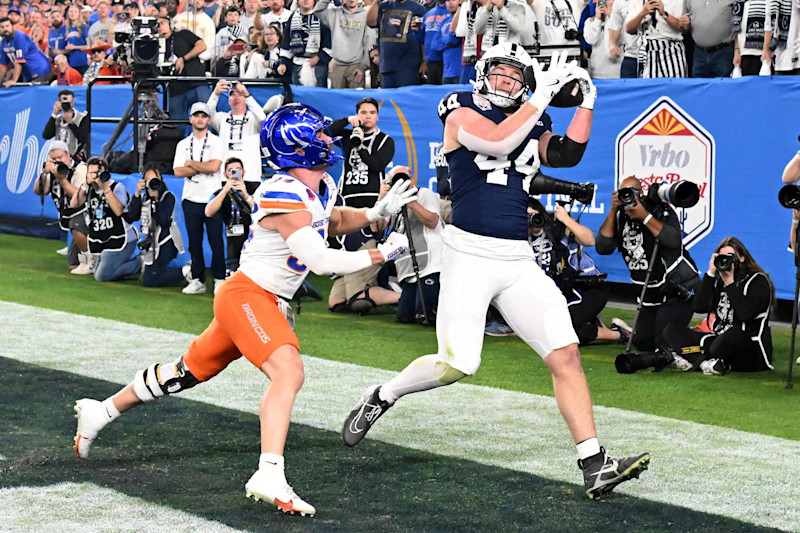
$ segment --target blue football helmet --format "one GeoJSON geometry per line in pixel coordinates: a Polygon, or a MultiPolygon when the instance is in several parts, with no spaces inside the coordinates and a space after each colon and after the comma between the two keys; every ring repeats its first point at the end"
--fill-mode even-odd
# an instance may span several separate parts
{"type": "Polygon", "coordinates": [[[337,138],[327,143],[317,137],[317,132],[321,130],[331,137],[328,127],[332,121],[310,106],[298,103],[292,103],[280,107],[270,114],[263,123],[260,134],[262,152],[273,167],[281,169],[329,167],[344,159],[333,151],[333,145],[337,138]],[[302,154],[296,152],[297,147],[302,149],[302,154]]]}

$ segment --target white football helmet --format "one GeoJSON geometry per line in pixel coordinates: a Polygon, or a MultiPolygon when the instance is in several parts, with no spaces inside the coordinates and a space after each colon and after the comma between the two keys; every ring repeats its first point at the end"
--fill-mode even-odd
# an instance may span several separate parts
{"type": "Polygon", "coordinates": [[[525,81],[524,69],[532,64],[532,60],[521,45],[509,43],[501,43],[490,48],[476,64],[476,80],[474,84],[474,92],[484,96],[495,105],[501,108],[509,108],[518,107],[528,100],[530,88],[525,81]],[[501,91],[496,91],[490,86],[489,75],[492,69],[498,65],[507,65],[520,69],[520,78],[519,87],[515,86],[513,94],[507,94],[501,91]]]}

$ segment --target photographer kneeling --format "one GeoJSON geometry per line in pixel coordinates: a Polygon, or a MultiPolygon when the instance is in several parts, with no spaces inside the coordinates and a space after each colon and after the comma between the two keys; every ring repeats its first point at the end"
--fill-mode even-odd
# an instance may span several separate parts
{"type": "MultiPolygon", "coordinates": [[[[388,221],[378,221],[377,230],[385,230],[390,224],[394,231],[408,235],[410,245],[407,250],[395,258],[396,274],[402,290],[397,306],[397,320],[402,323],[415,323],[419,315],[430,325],[435,324],[439,290],[439,275],[442,264],[442,232],[444,224],[441,218],[441,201],[438,194],[427,188],[419,188],[417,194],[417,200],[410,203],[388,221]],[[420,291],[424,300],[424,309],[420,296],[420,291]]],[[[410,188],[416,186],[416,178],[412,178],[408,167],[396,166],[390,172],[381,188],[379,199],[382,199],[396,182],[404,180],[411,180],[410,188]]]]}
{"type": "Polygon", "coordinates": [[[569,213],[562,205],[557,204],[554,214],[549,214],[538,200],[531,198],[529,202],[529,220],[530,242],[537,263],[556,283],[567,300],[572,323],[579,339],[580,345],[585,345],[595,340],[607,340],[623,342],[628,339],[624,331],[612,330],[598,324],[597,317],[606,305],[608,300],[608,290],[604,283],[606,275],[599,271],[592,260],[582,248],[595,246],[595,237],[591,230],[570,217],[569,213]]]}
{"type": "Polygon", "coordinates": [[[675,325],[668,325],[664,332],[665,341],[673,351],[676,365],[684,371],[701,370],[707,375],[723,375],[730,371],[749,372],[773,369],[771,332],[768,320],[774,292],[770,278],[756,262],[742,243],[736,237],[728,237],[719,244],[709,263],[709,268],[696,292],[693,302],[694,312],[708,312],[713,334],[675,325]]]}
{"type": "Polygon", "coordinates": [[[86,206],[85,218],[88,229],[88,249],[95,259],[94,274],[96,280],[102,282],[114,281],[140,271],[142,262],[138,257],[133,257],[137,247],[137,232],[123,217],[129,197],[124,185],[112,179],[106,161],[98,157],[91,157],[87,163],[87,171],[86,184],[80,187],[72,200],[71,207],[86,206]]]}
{"type": "Polygon", "coordinates": [[[226,160],[224,166],[224,175],[225,181],[222,188],[216,191],[205,208],[205,216],[211,218],[221,211],[226,230],[227,244],[226,265],[229,274],[238,270],[242,248],[249,235],[249,229],[251,222],[250,214],[255,203],[252,196],[261,182],[246,182],[243,163],[239,158],[231,157],[226,160]]]}
{"type": "MultiPolygon", "coordinates": [[[[663,331],[668,324],[687,327],[693,314],[690,302],[694,290],[700,282],[696,266],[688,252],[683,247],[681,226],[676,213],[670,205],[653,194],[643,195],[641,182],[635,176],[623,179],[619,190],[612,193],[611,208],[597,235],[595,247],[598,254],[609,255],[619,249],[630,272],[632,282],[639,287],[644,286],[648,271],[652,269],[636,324],[636,332],[631,332],[629,326],[619,319],[613,319],[612,328],[633,335],[633,345],[639,350],[652,352],[664,345],[663,331]],[[657,257],[653,257],[654,245],[658,241],[657,257]]],[[[657,363],[663,367],[672,360],[668,359],[657,363]]],[[[653,184],[650,191],[657,191],[658,184],[653,184]]]]}
{"type": "Polygon", "coordinates": [[[184,278],[181,267],[168,268],[169,263],[176,258],[179,252],[183,252],[183,245],[180,231],[174,220],[175,195],[167,189],[160,172],[155,166],[147,166],[144,171],[142,179],[138,182],[136,192],[131,199],[123,216],[127,222],[132,223],[141,219],[141,233],[144,239],[138,243],[143,258],[142,285],[146,287],[158,287],[172,284],[184,278]]]}

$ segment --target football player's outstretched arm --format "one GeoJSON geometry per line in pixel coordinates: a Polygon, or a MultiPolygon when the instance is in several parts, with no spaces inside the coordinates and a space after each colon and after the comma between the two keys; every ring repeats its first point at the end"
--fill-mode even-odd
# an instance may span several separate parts
{"type": "Polygon", "coordinates": [[[415,201],[417,189],[410,186],[411,182],[407,180],[403,180],[394,184],[385,196],[380,199],[373,207],[365,209],[333,208],[328,232],[332,235],[342,235],[354,232],[368,225],[376,223],[383,219],[387,219],[401,210],[403,206],[415,201]]]}
{"type": "Polygon", "coordinates": [[[543,164],[552,168],[565,167],[572,167],[578,164],[581,160],[590,136],[593,118],[593,107],[597,96],[597,92],[587,72],[582,68],[575,66],[568,66],[573,78],[577,80],[583,96],[583,101],[577,109],[564,137],[556,135],[551,132],[547,132],[540,137],[539,152],[543,164]]]}

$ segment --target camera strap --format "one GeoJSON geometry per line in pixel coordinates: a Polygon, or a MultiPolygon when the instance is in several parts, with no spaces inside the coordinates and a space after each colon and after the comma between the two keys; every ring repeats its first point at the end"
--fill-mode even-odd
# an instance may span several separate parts
{"type": "Polygon", "coordinates": [[[208,133],[207,131],[201,147],[200,156],[199,160],[194,158],[194,139],[195,137],[193,133],[190,138],[190,159],[194,161],[203,162],[204,153],[207,146],[208,137],[208,133]]]}
{"type": "MultiPolygon", "coordinates": [[[[559,24],[564,30],[568,30],[568,24],[565,24],[555,3],[556,0],[551,0],[551,4],[553,8],[554,14],[559,24]]],[[[575,20],[573,8],[568,0],[564,0],[565,3],[570,13],[572,20],[575,25],[575,30],[579,29],[578,28],[578,24],[575,20]]]]}

